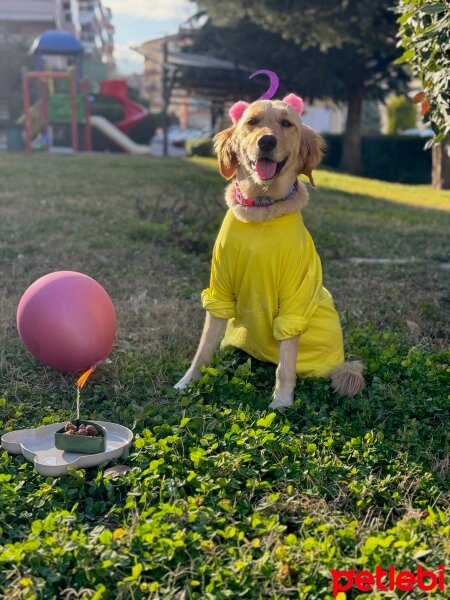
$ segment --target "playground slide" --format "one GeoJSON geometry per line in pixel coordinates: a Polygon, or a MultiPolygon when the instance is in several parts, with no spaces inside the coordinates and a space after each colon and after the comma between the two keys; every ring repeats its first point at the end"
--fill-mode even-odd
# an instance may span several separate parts
{"type": "Polygon", "coordinates": [[[128,135],[130,130],[148,115],[148,110],[142,105],[130,99],[128,87],[126,80],[107,80],[101,82],[100,93],[101,95],[114,97],[123,107],[124,117],[120,122],[116,122],[115,126],[124,133],[128,135]]]}
{"type": "Polygon", "coordinates": [[[149,155],[150,151],[148,146],[136,144],[126,135],[108,120],[100,116],[91,116],[90,119],[91,126],[98,129],[123,150],[131,154],[149,155]]]}
{"type": "Polygon", "coordinates": [[[125,117],[122,121],[116,123],[117,128],[124,132],[126,135],[133,127],[140,122],[146,117],[148,113],[147,109],[140,104],[136,103],[129,99],[124,100],[117,98],[118,101],[122,103],[124,109],[125,117]]]}

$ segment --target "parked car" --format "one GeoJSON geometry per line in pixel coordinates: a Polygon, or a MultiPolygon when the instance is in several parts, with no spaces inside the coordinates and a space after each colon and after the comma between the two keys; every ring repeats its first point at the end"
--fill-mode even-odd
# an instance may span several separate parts
{"type": "Polygon", "coordinates": [[[433,137],[434,134],[431,128],[409,128],[399,133],[402,135],[409,135],[423,137],[433,137]]]}
{"type": "Polygon", "coordinates": [[[169,136],[169,140],[172,145],[176,147],[184,147],[186,140],[202,137],[202,130],[195,128],[188,128],[186,129],[180,129],[173,134],[169,136]]]}

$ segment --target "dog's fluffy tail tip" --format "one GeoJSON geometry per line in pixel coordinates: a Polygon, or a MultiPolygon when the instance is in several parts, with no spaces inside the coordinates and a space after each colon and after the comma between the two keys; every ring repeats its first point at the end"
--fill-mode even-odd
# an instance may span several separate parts
{"type": "Polygon", "coordinates": [[[341,396],[353,397],[363,391],[366,385],[363,375],[364,369],[364,364],[360,361],[348,361],[339,366],[332,372],[331,377],[333,390],[341,396]]]}

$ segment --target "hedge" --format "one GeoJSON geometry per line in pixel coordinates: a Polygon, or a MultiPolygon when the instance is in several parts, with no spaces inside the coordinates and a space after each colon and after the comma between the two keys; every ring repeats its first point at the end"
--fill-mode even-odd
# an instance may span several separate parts
{"type": "MultiPolygon", "coordinates": [[[[389,181],[414,184],[431,183],[431,151],[423,149],[426,141],[423,137],[415,136],[387,135],[377,135],[375,136],[364,136],[362,140],[362,151],[363,173],[365,177],[389,181]]],[[[330,167],[339,168],[342,151],[343,135],[322,134],[328,144],[322,164],[330,167]]],[[[211,138],[201,138],[187,141],[185,146],[188,155],[209,156],[214,156],[213,145],[211,138]]]]}
{"type": "Polygon", "coordinates": [[[191,156],[195,155],[199,156],[208,157],[213,157],[214,155],[213,141],[212,138],[207,137],[203,138],[199,138],[187,140],[185,143],[185,149],[188,155],[191,156]]]}
{"type": "Polygon", "coordinates": [[[159,127],[161,123],[161,114],[148,113],[147,116],[138,123],[132,127],[128,134],[131,139],[136,143],[144,145],[149,145],[156,131],[157,127],[159,127]]]}
{"type": "Polygon", "coordinates": [[[91,115],[100,116],[113,123],[122,121],[125,117],[124,109],[121,103],[116,98],[99,94],[93,96],[94,100],[91,104],[91,115]]]}
{"type": "MultiPolygon", "coordinates": [[[[363,176],[370,178],[403,183],[417,184],[431,182],[431,151],[423,149],[426,141],[423,137],[415,136],[389,135],[378,135],[376,136],[365,136],[362,140],[362,160],[363,176]]],[[[326,166],[338,168],[341,160],[343,139],[343,135],[325,134],[323,136],[328,144],[322,164],[326,166]]]]}

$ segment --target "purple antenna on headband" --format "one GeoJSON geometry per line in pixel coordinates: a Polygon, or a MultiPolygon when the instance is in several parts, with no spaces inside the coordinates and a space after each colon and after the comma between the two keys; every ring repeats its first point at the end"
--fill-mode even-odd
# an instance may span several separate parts
{"type": "Polygon", "coordinates": [[[277,75],[272,71],[262,69],[264,70],[259,70],[253,73],[249,78],[250,80],[257,75],[262,74],[267,75],[269,78],[271,83],[269,88],[258,100],[270,99],[274,96],[278,89],[279,85],[279,79],[277,75]]]}

